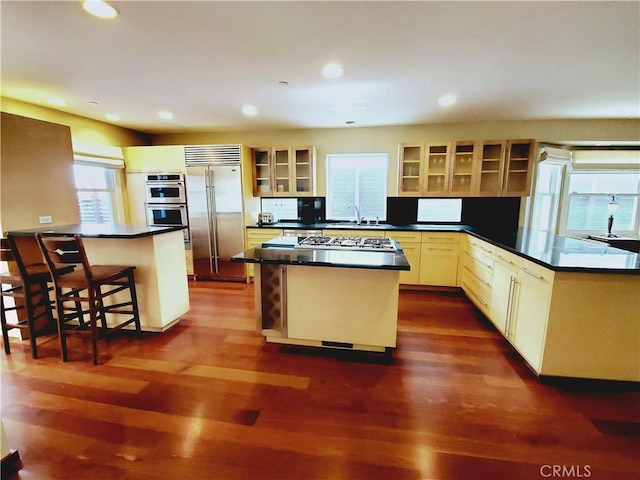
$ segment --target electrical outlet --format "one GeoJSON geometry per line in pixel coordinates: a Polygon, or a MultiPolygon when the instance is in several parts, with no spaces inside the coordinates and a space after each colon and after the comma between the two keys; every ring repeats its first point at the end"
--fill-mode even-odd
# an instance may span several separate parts
{"type": "Polygon", "coordinates": [[[52,223],[52,216],[39,216],[39,223],[42,224],[48,223],[52,223]]]}

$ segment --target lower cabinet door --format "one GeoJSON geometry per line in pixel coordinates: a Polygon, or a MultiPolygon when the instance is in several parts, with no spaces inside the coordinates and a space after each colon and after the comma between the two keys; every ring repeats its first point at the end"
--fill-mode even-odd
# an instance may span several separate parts
{"type": "Polygon", "coordinates": [[[489,318],[503,335],[507,335],[507,327],[509,318],[512,314],[512,310],[514,301],[514,291],[516,284],[517,270],[513,270],[503,265],[499,262],[495,262],[492,283],[492,291],[489,318]]]}
{"type": "Polygon", "coordinates": [[[431,243],[424,243],[421,245],[420,262],[420,285],[446,286],[457,286],[459,244],[431,243]]]}
{"type": "Polygon", "coordinates": [[[533,369],[539,372],[541,367],[551,294],[553,278],[538,273],[521,267],[518,273],[518,285],[514,312],[509,327],[509,333],[512,343],[533,369]]]}
{"type": "Polygon", "coordinates": [[[399,276],[399,280],[401,284],[418,285],[420,280],[421,256],[421,249],[419,243],[405,243],[401,244],[406,257],[410,265],[411,269],[410,271],[400,271],[399,276]]]}

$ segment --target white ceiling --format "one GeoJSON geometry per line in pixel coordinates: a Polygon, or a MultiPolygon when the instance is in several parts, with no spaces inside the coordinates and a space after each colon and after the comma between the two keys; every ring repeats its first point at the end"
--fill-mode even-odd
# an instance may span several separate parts
{"type": "Polygon", "coordinates": [[[63,97],[68,104],[60,110],[102,120],[105,113],[117,113],[122,119],[116,124],[150,133],[241,129],[342,127],[349,120],[363,126],[497,120],[640,118],[640,2],[526,2],[326,1],[252,2],[112,1],[120,16],[108,22],[88,16],[77,1],[0,1],[2,95],[45,106],[50,96],[63,97]],[[337,60],[344,66],[344,77],[329,81],[320,75],[324,63],[337,60]],[[437,98],[446,93],[458,94],[458,103],[448,108],[438,107],[437,98]],[[249,102],[260,110],[256,117],[245,117],[239,109],[249,102]],[[172,121],[163,121],[156,116],[163,108],[176,114],[172,121]]]}

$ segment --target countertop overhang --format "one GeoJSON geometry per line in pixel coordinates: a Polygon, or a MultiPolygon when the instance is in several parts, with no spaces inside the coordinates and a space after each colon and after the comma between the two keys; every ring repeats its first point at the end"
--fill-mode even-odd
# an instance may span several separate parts
{"type": "Polygon", "coordinates": [[[9,233],[16,235],[30,236],[39,233],[43,236],[62,236],[62,237],[78,235],[84,238],[113,238],[128,239],[156,235],[176,231],[180,231],[187,227],[181,226],[175,226],[153,227],[141,225],[89,224],[70,224],[66,225],[60,225],[41,227],[11,231],[9,233]]]}

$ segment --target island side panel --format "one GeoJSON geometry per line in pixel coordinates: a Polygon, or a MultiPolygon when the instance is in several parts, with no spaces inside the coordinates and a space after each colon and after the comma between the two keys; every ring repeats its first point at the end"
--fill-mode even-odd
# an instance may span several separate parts
{"type": "Polygon", "coordinates": [[[382,347],[396,347],[399,279],[398,271],[350,268],[287,266],[287,331],[289,339],[294,339],[339,342],[382,347]]]}
{"type": "Polygon", "coordinates": [[[544,375],[640,382],[640,276],[632,275],[562,272],[556,272],[549,316],[542,366],[540,374],[544,375]]]}
{"type": "Polygon", "coordinates": [[[163,331],[167,329],[189,310],[189,299],[183,236],[182,231],[176,231],[133,238],[97,238],[85,237],[83,240],[90,262],[94,264],[117,265],[131,265],[136,267],[135,273],[136,287],[142,329],[146,331],[163,331]]]}

